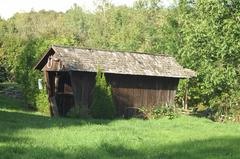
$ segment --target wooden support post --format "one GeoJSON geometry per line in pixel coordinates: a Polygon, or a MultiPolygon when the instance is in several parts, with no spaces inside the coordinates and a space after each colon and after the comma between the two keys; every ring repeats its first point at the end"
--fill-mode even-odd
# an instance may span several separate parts
{"type": "Polygon", "coordinates": [[[58,107],[56,100],[57,92],[58,94],[59,81],[60,77],[58,73],[56,73],[56,75],[54,79],[54,87],[55,85],[54,90],[54,96],[50,97],[50,100],[54,116],[57,116],[55,117],[59,116],[59,112],[58,107]]]}
{"type": "Polygon", "coordinates": [[[87,107],[83,101],[83,98],[87,92],[84,91],[84,85],[83,80],[79,73],[77,72],[70,72],[70,75],[71,81],[74,97],[75,111],[77,112],[79,116],[85,118],[89,117],[89,111],[87,107]]]}
{"type": "Polygon", "coordinates": [[[48,94],[49,108],[49,113],[51,114],[48,114],[52,117],[54,115],[53,112],[50,98],[52,94],[50,82],[49,76],[49,72],[45,71],[44,72],[44,76],[46,84],[46,90],[47,92],[46,93],[48,94]]]}
{"type": "Polygon", "coordinates": [[[187,110],[188,108],[188,90],[187,83],[185,87],[184,101],[184,109],[187,110]]]}
{"type": "Polygon", "coordinates": [[[58,83],[58,79],[54,79],[55,80],[54,83],[55,84],[54,86],[50,84],[52,83],[53,84],[53,82],[50,82],[53,80],[53,77],[50,77],[50,72],[46,71],[44,71],[44,75],[46,83],[47,91],[48,95],[49,107],[50,115],[53,116],[59,116],[58,107],[57,109],[57,104],[55,96],[56,93],[55,93],[57,89],[56,83],[58,83]],[[53,89],[54,87],[55,89],[55,90],[53,89]]]}
{"type": "Polygon", "coordinates": [[[55,96],[49,98],[50,104],[52,108],[53,116],[58,117],[59,115],[59,113],[56,100],[55,96]]]}

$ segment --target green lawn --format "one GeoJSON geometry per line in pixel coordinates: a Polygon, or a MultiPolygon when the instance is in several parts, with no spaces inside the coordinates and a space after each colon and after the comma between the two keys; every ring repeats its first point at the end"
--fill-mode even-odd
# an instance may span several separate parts
{"type": "Polygon", "coordinates": [[[110,121],[70,119],[50,118],[37,113],[26,111],[23,104],[18,101],[4,97],[0,97],[0,158],[5,159],[27,159],[32,158],[36,159],[55,158],[77,159],[82,158],[96,159],[103,158],[137,158],[178,159],[229,159],[231,158],[240,159],[240,125],[231,123],[225,124],[219,123],[215,123],[206,119],[184,116],[179,117],[173,120],[166,119],[144,121],[139,119],[123,120],[116,120],[110,121]]]}

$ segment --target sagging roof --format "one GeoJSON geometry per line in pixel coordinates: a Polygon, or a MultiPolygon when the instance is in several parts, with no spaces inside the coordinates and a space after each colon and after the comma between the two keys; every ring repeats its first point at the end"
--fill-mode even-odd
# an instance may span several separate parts
{"type": "Polygon", "coordinates": [[[164,77],[185,78],[190,78],[196,76],[195,72],[189,69],[184,68],[179,64],[178,64],[174,58],[166,55],[153,55],[144,53],[128,52],[118,52],[108,51],[93,49],[87,49],[71,47],[59,46],[53,45],[49,50],[38,63],[35,68],[39,70],[56,71],[75,71],[92,72],[96,72],[100,68],[104,73],[121,74],[133,75],[154,76],[164,77]],[[49,57],[59,60],[62,66],[54,70],[51,68],[46,66],[49,62],[49,57]]]}

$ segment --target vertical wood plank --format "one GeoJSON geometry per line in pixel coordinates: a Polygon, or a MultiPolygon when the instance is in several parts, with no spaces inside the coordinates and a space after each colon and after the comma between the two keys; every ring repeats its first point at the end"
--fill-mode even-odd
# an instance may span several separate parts
{"type": "Polygon", "coordinates": [[[52,108],[51,103],[50,97],[52,96],[52,92],[50,82],[49,76],[49,72],[45,71],[44,72],[44,77],[46,84],[46,93],[48,94],[49,108],[50,115],[51,117],[54,116],[52,108]]]}
{"type": "Polygon", "coordinates": [[[81,100],[82,89],[81,82],[82,82],[80,78],[76,72],[70,71],[69,76],[70,74],[70,79],[72,84],[74,99],[74,106],[75,104],[74,108],[76,112],[80,112],[81,100]]]}

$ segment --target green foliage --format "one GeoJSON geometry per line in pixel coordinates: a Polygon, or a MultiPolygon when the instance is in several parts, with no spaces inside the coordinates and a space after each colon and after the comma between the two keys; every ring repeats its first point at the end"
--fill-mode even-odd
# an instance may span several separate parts
{"type": "Polygon", "coordinates": [[[161,106],[156,108],[153,113],[154,113],[154,115],[158,118],[165,116],[166,116],[170,119],[172,120],[173,119],[177,117],[177,108],[176,110],[175,105],[164,105],[166,106],[161,106]]]}
{"type": "Polygon", "coordinates": [[[36,106],[36,102],[35,98],[38,94],[39,93],[37,85],[37,80],[42,77],[42,73],[38,71],[33,69],[33,68],[44,52],[48,46],[53,43],[66,44],[64,45],[71,44],[71,40],[65,39],[67,38],[63,38],[59,37],[61,38],[45,39],[40,38],[36,39],[32,39],[24,43],[26,44],[22,47],[22,51],[19,54],[18,59],[12,64],[10,65],[15,67],[13,70],[15,79],[20,85],[25,98],[25,101],[29,104],[30,104],[34,107],[36,106]]]}
{"type": "Polygon", "coordinates": [[[230,94],[224,94],[218,98],[214,98],[212,101],[211,99],[212,109],[216,111],[214,118],[217,121],[222,121],[220,122],[231,120],[231,121],[235,121],[239,122],[240,120],[240,92],[234,92],[230,94]]]}
{"type": "Polygon", "coordinates": [[[114,118],[116,109],[112,99],[112,93],[111,86],[107,84],[107,82],[104,74],[99,70],[98,71],[96,77],[96,83],[94,89],[93,97],[93,101],[90,110],[91,108],[91,113],[94,118],[109,119],[114,118]]]}
{"type": "Polygon", "coordinates": [[[84,113],[81,117],[82,112],[81,111],[81,107],[80,109],[75,107],[73,107],[68,111],[67,116],[68,117],[77,118],[82,117],[82,118],[86,117],[84,118],[89,117],[85,114],[84,113]]]}
{"type": "Polygon", "coordinates": [[[48,95],[47,95],[45,87],[44,88],[44,89],[39,91],[39,93],[37,93],[35,99],[36,103],[36,107],[38,111],[44,113],[42,114],[50,115],[49,103],[48,99],[48,95]]]}
{"type": "Polygon", "coordinates": [[[7,97],[3,95],[0,95],[0,108],[3,110],[15,111],[13,110],[22,111],[27,111],[28,109],[22,100],[18,99],[15,99],[11,97],[7,97]]]}
{"type": "Polygon", "coordinates": [[[179,22],[181,27],[181,46],[178,55],[181,62],[184,66],[194,69],[198,72],[198,76],[188,82],[189,92],[189,98],[190,106],[196,106],[201,103],[209,107],[213,107],[218,113],[222,114],[222,106],[227,112],[231,112],[231,109],[235,109],[236,105],[232,103],[238,103],[239,99],[235,95],[239,90],[240,82],[239,73],[239,63],[240,57],[239,50],[240,46],[239,39],[240,36],[239,31],[239,23],[237,19],[240,12],[239,8],[240,6],[240,1],[228,1],[222,0],[212,1],[198,0],[193,3],[185,1],[181,1],[180,12],[180,18],[179,22]]]}
{"type": "Polygon", "coordinates": [[[85,13],[81,7],[75,4],[74,4],[72,8],[68,10],[64,16],[65,21],[64,22],[64,29],[65,27],[68,31],[67,30],[68,35],[67,36],[72,38],[76,43],[79,46],[85,46],[85,43],[87,43],[89,36],[88,38],[89,26],[89,18],[90,14],[85,13]]]}
{"type": "Polygon", "coordinates": [[[0,82],[8,81],[7,80],[7,73],[5,69],[5,68],[0,66],[0,82]]]}
{"type": "Polygon", "coordinates": [[[176,109],[175,105],[167,105],[166,103],[166,105],[150,107],[144,107],[140,108],[140,112],[144,115],[141,116],[145,119],[157,119],[165,117],[168,117],[169,119],[173,119],[177,117],[178,113],[177,109],[176,109]]]}

